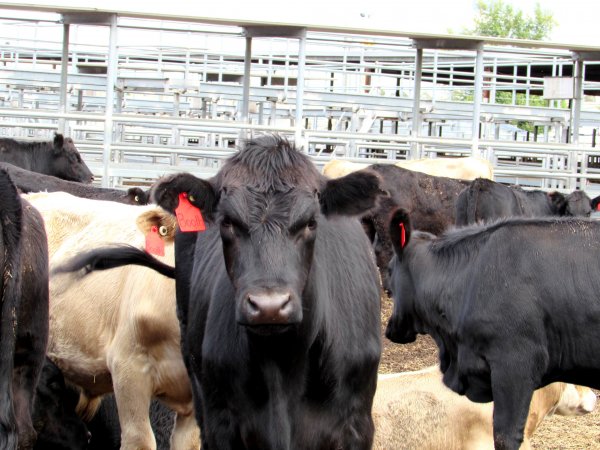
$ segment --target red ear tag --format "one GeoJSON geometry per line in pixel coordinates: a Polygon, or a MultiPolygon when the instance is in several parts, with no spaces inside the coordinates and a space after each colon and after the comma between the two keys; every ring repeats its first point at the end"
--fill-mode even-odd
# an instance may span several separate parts
{"type": "Polygon", "coordinates": [[[187,198],[187,193],[184,192],[179,194],[179,204],[175,210],[178,223],[181,231],[186,232],[203,231],[206,229],[204,221],[201,214],[200,209],[192,205],[187,198]]]}
{"type": "Polygon", "coordinates": [[[404,223],[400,223],[399,225],[401,232],[400,241],[401,239],[401,248],[405,248],[404,247],[406,243],[406,233],[404,223]]]}
{"type": "Polygon", "coordinates": [[[145,238],[145,249],[148,253],[160,256],[164,256],[164,242],[159,235],[157,226],[152,226],[145,238]]]}
{"type": "Polygon", "coordinates": [[[596,207],[596,210],[599,211],[600,211],[600,202],[599,202],[596,207]]]}

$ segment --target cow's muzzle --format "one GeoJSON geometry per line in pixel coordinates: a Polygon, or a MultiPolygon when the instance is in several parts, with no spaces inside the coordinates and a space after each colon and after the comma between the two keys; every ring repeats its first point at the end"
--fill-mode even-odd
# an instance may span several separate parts
{"type": "Polygon", "coordinates": [[[412,343],[416,340],[417,334],[415,331],[406,327],[399,326],[394,320],[390,320],[387,325],[385,333],[386,338],[395,343],[404,344],[412,343]]]}
{"type": "Polygon", "coordinates": [[[296,323],[301,320],[301,309],[298,304],[288,292],[262,292],[248,294],[243,301],[241,312],[241,319],[240,323],[251,326],[278,325],[288,325],[296,323]]]}

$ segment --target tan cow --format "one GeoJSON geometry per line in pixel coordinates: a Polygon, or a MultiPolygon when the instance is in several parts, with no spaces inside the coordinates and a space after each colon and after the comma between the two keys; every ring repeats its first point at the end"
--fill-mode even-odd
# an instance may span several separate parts
{"type": "MultiPolygon", "coordinates": [[[[428,450],[494,450],[493,433],[493,403],[474,403],[452,391],[443,384],[441,371],[437,365],[420,371],[385,375],[380,375],[373,406],[373,417],[376,429],[373,450],[401,449],[428,450]]],[[[564,383],[553,383],[534,392],[524,434],[524,441],[520,449],[531,449],[529,440],[543,419],[554,413],[565,415],[579,415],[586,414],[594,410],[596,403],[596,396],[591,389],[564,383]]]]}
{"type": "MultiPolygon", "coordinates": [[[[121,449],[154,450],[156,445],[149,419],[149,407],[152,396],[158,398],[178,414],[171,438],[171,449],[184,450],[199,448],[199,431],[194,417],[190,384],[180,350],[180,332],[176,314],[174,281],[138,265],[123,268],[94,272],[84,277],[71,274],[52,275],[50,282],[50,333],[48,356],[62,369],[66,378],[81,388],[89,402],[82,402],[82,414],[93,415],[102,395],[114,391],[118,409],[121,429],[121,449]]],[[[43,214],[48,235],[51,270],[83,250],[116,243],[125,243],[144,248],[146,233],[155,225],[165,245],[165,257],[158,257],[170,265],[174,264],[174,217],[155,205],[135,206],[106,201],[84,199],[59,192],[23,195],[43,214]]]]}
{"type": "MultiPolygon", "coordinates": [[[[460,157],[454,158],[441,157],[437,158],[427,158],[412,160],[405,160],[397,161],[394,165],[406,169],[425,173],[429,175],[468,180],[473,180],[476,178],[482,178],[493,179],[493,168],[490,162],[483,158],[471,157],[460,157]]],[[[366,168],[371,164],[353,162],[345,160],[338,160],[334,159],[326,163],[323,168],[322,173],[329,178],[337,178],[358,170],[366,168]]]]}

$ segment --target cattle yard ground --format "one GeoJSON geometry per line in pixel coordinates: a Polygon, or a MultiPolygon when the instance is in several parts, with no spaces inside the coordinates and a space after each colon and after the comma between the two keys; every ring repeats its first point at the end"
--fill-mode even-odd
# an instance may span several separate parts
{"type": "MultiPolygon", "coordinates": [[[[543,421],[531,440],[532,448],[538,450],[579,450],[600,449],[600,406],[593,413],[578,417],[569,417],[554,415],[543,421]]],[[[395,344],[383,337],[383,350],[379,373],[388,373],[418,370],[437,363],[438,353],[435,343],[429,336],[419,336],[414,343],[403,345],[395,344]]],[[[392,302],[390,298],[384,295],[382,299],[382,337],[389,317],[392,311],[392,302]]],[[[598,397],[600,391],[595,391],[598,397]]]]}

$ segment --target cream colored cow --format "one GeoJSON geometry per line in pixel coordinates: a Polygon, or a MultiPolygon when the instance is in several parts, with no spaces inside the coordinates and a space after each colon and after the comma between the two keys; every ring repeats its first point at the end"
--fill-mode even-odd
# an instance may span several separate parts
{"type": "MultiPolygon", "coordinates": [[[[149,407],[152,396],[158,398],[177,413],[171,440],[171,449],[184,450],[199,448],[199,431],[194,417],[190,384],[180,350],[180,332],[176,314],[174,281],[138,265],[95,272],[83,277],[72,274],[58,274],[50,277],[50,334],[48,355],[62,370],[67,378],[82,389],[81,413],[90,417],[95,411],[102,395],[114,391],[119,414],[122,449],[154,450],[156,445],[149,419],[149,407]]],[[[105,201],[83,199],[59,192],[23,195],[43,214],[48,235],[51,270],[81,251],[116,243],[125,243],[144,248],[146,234],[154,225],[165,244],[165,257],[158,257],[170,265],[174,264],[174,245],[175,218],[155,205],[134,206],[105,201]]]]}
{"type": "MultiPolygon", "coordinates": [[[[474,157],[460,157],[454,158],[440,157],[438,158],[428,158],[412,160],[405,160],[397,161],[394,165],[406,169],[425,173],[429,175],[468,180],[472,180],[476,178],[482,178],[493,179],[493,167],[486,159],[474,157]]],[[[366,168],[371,164],[353,162],[345,160],[336,160],[335,159],[326,163],[323,168],[322,173],[329,178],[337,178],[358,170],[366,168]]]]}
{"type": "MultiPolygon", "coordinates": [[[[373,417],[376,429],[373,450],[401,449],[428,450],[494,450],[493,433],[493,403],[474,403],[452,391],[443,384],[441,371],[437,365],[420,371],[385,375],[380,375],[373,407],[373,417]]],[[[586,414],[594,410],[596,403],[596,396],[590,388],[563,383],[553,383],[534,392],[525,428],[524,439],[521,449],[531,449],[529,440],[543,419],[554,413],[565,415],[577,415],[586,414]]]]}

